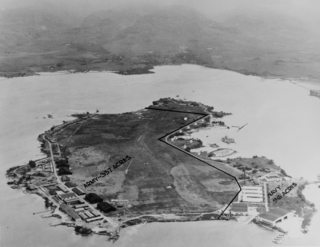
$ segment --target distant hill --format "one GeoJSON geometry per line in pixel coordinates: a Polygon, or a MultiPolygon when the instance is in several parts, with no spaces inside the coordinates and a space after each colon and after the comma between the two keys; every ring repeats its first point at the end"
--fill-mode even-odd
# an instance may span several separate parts
{"type": "Polygon", "coordinates": [[[19,9],[2,12],[0,16],[0,70],[4,76],[14,76],[18,73],[31,74],[37,71],[49,70],[72,69],[81,71],[90,69],[101,70],[134,70],[138,68],[149,68],[155,65],[189,63],[198,64],[214,68],[228,69],[247,74],[256,74],[266,76],[297,77],[301,76],[316,78],[320,78],[320,73],[317,68],[320,62],[320,49],[318,45],[319,37],[309,29],[307,24],[300,20],[272,11],[264,10],[225,16],[222,22],[217,22],[190,8],[176,5],[164,7],[149,5],[137,5],[107,10],[99,10],[81,18],[77,16],[57,11],[50,11],[43,7],[35,10],[27,9],[19,9]],[[62,13],[68,17],[62,18],[62,13]]]}

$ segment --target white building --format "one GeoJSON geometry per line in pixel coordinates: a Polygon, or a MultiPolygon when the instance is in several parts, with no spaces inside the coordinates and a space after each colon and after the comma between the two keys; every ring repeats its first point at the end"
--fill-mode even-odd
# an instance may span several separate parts
{"type": "Polygon", "coordinates": [[[261,180],[265,180],[267,182],[280,182],[282,181],[282,177],[281,177],[276,173],[270,173],[268,174],[263,176],[258,179],[261,180]]]}
{"type": "Polygon", "coordinates": [[[267,212],[263,213],[262,213],[256,218],[263,223],[268,225],[275,226],[276,224],[288,219],[290,217],[294,214],[293,213],[284,209],[280,208],[274,208],[267,212]]]}
{"type": "Polygon", "coordinates": [[[263,188],[260,186],[243,186],[240,195],[240,200],[242,200],[244,202],[263,202],[263,188]]]}

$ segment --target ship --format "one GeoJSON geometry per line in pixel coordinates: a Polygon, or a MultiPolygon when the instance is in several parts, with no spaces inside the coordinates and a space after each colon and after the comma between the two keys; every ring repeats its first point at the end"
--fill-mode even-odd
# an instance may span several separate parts
{"type": "Polygon", "coordinates": [[[221,141],[228,144],[235,143],[235,140],[233,138],[229,138],[226,134],[226,136],[222,137],[221,141]]]}

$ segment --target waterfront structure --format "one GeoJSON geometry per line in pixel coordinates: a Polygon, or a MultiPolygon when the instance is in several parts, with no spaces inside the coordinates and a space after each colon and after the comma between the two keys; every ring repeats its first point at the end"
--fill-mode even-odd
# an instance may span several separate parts
{"type": "Polygon", "coordinates": [[[243,202],[263,202],[263,190],[262,186],[244,186],[243,185],[242,190],[240,193],[240,197],[243,202]]]}
{"type": "Polygon", "coordinates": [[[286,220],[293,215],[293,213],[284,209],[280,208],[274,208],[267,212],[259,214],[258,218],[256,219],[263,223],[269,225],[274,226],[278,223],[283,221],[286,220]]]}

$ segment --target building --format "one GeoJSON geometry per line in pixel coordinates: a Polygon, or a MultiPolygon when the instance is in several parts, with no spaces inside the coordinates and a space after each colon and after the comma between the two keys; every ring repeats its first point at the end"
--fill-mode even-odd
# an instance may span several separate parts
{"type": "Polygon", "coordinates": [[[263,190],[262,186],[244,186],[243,185],[242,190],[240,195],[241,201],[246,202],[263,202],[263,190]]]}
{"type": "Polygon", "coordinates": [[[56,186],[62,191],[65,193],[69,192],[68,191],[63,185],[59,184],[56,186]]]}
{"type": "Polygon", "coordinates": [[[78,186],[74,183],[70,181],[66,182],[65,185],[69,188],[70,188],[78,186]]]}
{"type": "Polygon", "coordinates": [[[258,218],[257,219],[261,222],[268,225],[274,226],[278,223],[283,221],[287,219],[291,216],[293,215],[293,213],[284,209],[280,208],[274,208],[267,212],[259,214],[258,218]]]}
{"type": "Polygon", "coordinates": [[[71,208],[64,204],[61,204],[59,208],[61,211],[67,214],[74,220],[76,221],[80,219],[79,215],[71,208]]]}
{"type": "Polygon", "coordinates": [[[76,187],[71,190],[79,196],[87,194],[83,191],[83,190],[78,187],[76,187]]]}
{"type": "Polygon", "coordinates": [[[259,180],[265,180],[267,182],[280,182],[282,181],[282,177],[281,177],[276,173],[270,173],[266,175],[259,178],[259,180]]]}
{"type": "Polygon", "coordinates": [[[282,180],[282,178],[278,176],[274,175],[268,176],[266,174],[265,178],[267,182],[281,182],[282,180]]]}
{"type": "Polygon", "coordinates": [[[230,210],[230,213],[233,214],[238,215],[236,214],[240,215],[244,215],[248,213],[248,205],[245,203],[232,203],[230,210]]]}
{"type": "Polygon", "coordinates": [[[73,199],[77,197],[75,193],[71,192],[67,193],[61,194],[59,196],[61,200],[68,200],[73,199]]]}

